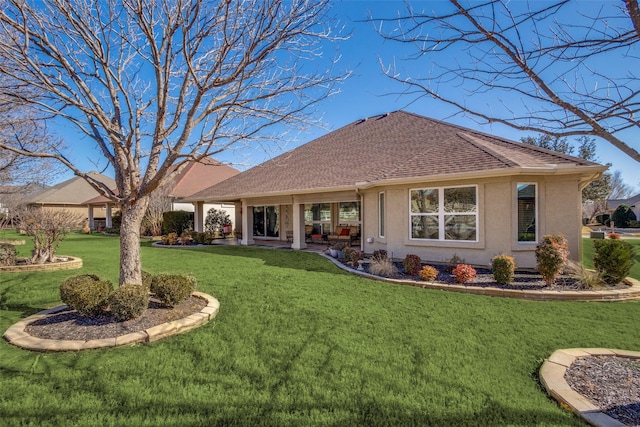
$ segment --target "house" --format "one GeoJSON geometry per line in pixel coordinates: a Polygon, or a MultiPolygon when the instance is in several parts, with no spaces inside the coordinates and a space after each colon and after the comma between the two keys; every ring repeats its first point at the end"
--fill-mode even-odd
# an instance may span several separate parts
{"type": "Polygon", "coordinates": [[[382,248],[396,259],[414,253],[426,261],[441,262],[456,255],[471,264],[488,265],[493,256],[504,253],[514,256],[519,267],[535,267],[535,246],[545,233],[564,233],[569,241],[570,257],[578,260],[581,255],[581,189],[607,169],[602,165],[403,111],[397,111],[357,121],[332,132],[186,198],[197,205],[214,202],[235,204],[237,214],[241,216],[242,244],[249,245],[261,239],[292,239],[292,249],[305,249],[309,234],[326,237],[348,226],[357,233],[351,244],[358,245],[366,254],[382,248]]]}
{"type": "MultiPolygon", "coordinates": [[[[171,181],[157,192],[166,200],[166,210],[182,210],[191,212],[195,210],[194,204],[182,202],[182,199],[196,192],[200,191],[239,173],[236,169],[208,157],[198,162],[189,162],[181,172],[171,181]]],[[[111,227],[112,213],[116,207],[114,202],[103,196],[98,196],[83,202],[89,208],[88,215],[91,229],[96,229],[103,226],[111,227]],[[106,211],[105,221],[94,221],[93,217],[95,209],[102,209],[106,211]]],[[[231,221],[235,222],[235,205],[215,203],[200,206],[200,210],[195,212],[196,222],[202,222],[208,210],[212,208],[225,210],[229,213],[231,221]]]]}
{"type": "Polygon", "coordinates": [[[622,204],[629,206],[636,216],[636,218],[640,220],[640,193],[625,199],[607,199],[607,211],[610,215],[622,204]]]}
{"type": "MultiPolygon", "coordinates": [[[[68,211],[75,212],[84,217],[87,217],[87,206],[86,201],[99,195],[99,193],[83,178],[76,176],[75,177],[47,188],[42,191],[36,193],[27,199],[27,204],[31,206],[38,206],[53,209],[63,209],[68,211]]],[[[115,187],[115,182],[112,178],[94,171],[87,173],[93,178],[105,184],[110,187],[115,187]]],[[[96,218],[104,221],[108,217],[110,217],[110,212],[108,207],[103,207],[103,210],[98,212],[96,218]]]]}

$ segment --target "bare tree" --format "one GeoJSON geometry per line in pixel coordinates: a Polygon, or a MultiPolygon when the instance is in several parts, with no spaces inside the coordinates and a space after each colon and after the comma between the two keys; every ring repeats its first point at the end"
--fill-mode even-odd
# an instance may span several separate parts
{"type": "Polygon", "coordinates": [[[512,2],[504,0],[488,0],[481,2],[448,1],[428,3],[439,10],[431,12],[414,10],[407,3],[407,11],[394,18],[371,18],[379,32],[385,39],[413,46],[414,55],[409,58],[420,62],[424,75],[409,75],[398,66],[381,65],[388,76],[404,85],[404,94],[415,98],[432,97],[452,106],[482,123],[500,123],[519,130],[539,132],[556,137],[587,135],[602,138],[634,159],[640,162],[639,150],[621,136],[624,130],[640,131],[640,88],[639,84],[640,14],[637,0],[621,2],[579,3],[562,0],[552,4],[545,2],[512,2]]]}
{"type": "Polygon", "coordinates": [[[164,185],[158,189],[150,196],[149,203],[143,222],[143,229],[150,232],[152,236],[162,236],[163,213],[171,209],[172,202],[172,198],[169,193],[168,189],[169,185],[164,185]]]}
{"type": "Polygon", "coordinates": [[[18,213],[25,209],[28,203],[29,197],[33,194],[40,191],[45,187],[36,183],[27,183],[29,184],[22,185],[4,186],[0,188],[0,230],[6,228],[14,226],[14,222],[17,218],[18,213]]]}
{"type": "Polygon", "coordinates": [[[61,209],[55,209],[35,207],[31,207],[23,210],[18,214],[20,228],[32,239],[34,246],[31,262],[35,264],[42,264],[46,262],[53,262],[55,258],[55,254],[59,246],[69,233],[75,228],[79,227],[83,219],[82,215],[74,212],[61,209]]]}
{"type": "MultiPolygon", "coordinates": [[[[181,172],[187,161],[196,161],[240,144],[250,144],[256,149],[276,137],[266,134],[269,129],[275,134],[285,126],[304,125],[315,119],[311,107],[334,92],[335,86],[347,74],[334,69],[335,60],[323,58],[322,48],[337,40],[336,27],[326,24],[329,0],[245,0],[212,1],[194,0],[0,0],[0,72],[10,77],[12,83],[0,89],[4,96],[35,105],[46,114],[65,119],[91,139],[115,173],[117,192],[81,171],[61,153],[46,151],[35,153],[17,149],[12,150],[23,155],[55,158],[88,182],[99,192],[117,203],[122,213],[120,248],[120,283],[141,283],[139,236],[141,224],[152,193],[165,182],[181,172]],[[25,99],[19,94],[25,86],[43,94],[42,98],[25,99]],[[316,66],[312,59],[325,61],[316,66]]],[[[13,149],[4,143],[0,148],[13,149]]]]}
{"type": "Polygon", "coordinates": [[[611,177],[611,191],[608,197],[610,199],[623,199],[627,198],[631,196],[633,191],[632,188],[623,181],[620,171],[614,171],[611,177]]]}

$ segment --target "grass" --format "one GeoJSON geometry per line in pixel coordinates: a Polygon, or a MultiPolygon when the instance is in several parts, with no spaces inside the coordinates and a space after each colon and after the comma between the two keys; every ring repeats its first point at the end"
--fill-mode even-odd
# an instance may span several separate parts
{"type": "MultiPolygon", "coordinates": [[[[3,425],[155,426],[248,425],[337,426],[348,425],[582,425],[578,418],[558,406],[541,388],[537,375],[541,362],[556,349],[575,347],[607,347],[640,350],[640,302],[595,303],[522,301],[429,290],[368,280],[345,273],[316,254],[245,247],[216,247],[186,250],[153,248],[142,243],[143,268],[151,273],[168,272],[189,273],[198,278],[198,288],[218,298],[222,307],[217,319],[191,332],[148,345],[56,354],[31,353],[0,341],[0,411],[3,425]]],[[[68,276],[93,272],[116,283],[118,240],[114,237],[71,235],[58,253],[83,257],[84,266],[82,270],[40,273],[3,274],[0,278],[0,330],[41,309],[59,304],[58,283],[68,276]]]]}

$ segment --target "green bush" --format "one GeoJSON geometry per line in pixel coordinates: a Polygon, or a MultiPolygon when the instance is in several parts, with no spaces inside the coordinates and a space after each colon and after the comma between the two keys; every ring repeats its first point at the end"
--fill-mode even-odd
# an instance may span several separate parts
{"type": "Polygon", "coordinates": [[[417,255],[409,254],[404,258],[403,263],[405,273],[413,276],[417,276],[422,267],[421,262],[421,258],[417,255]]]}
{"type": "Polygon", "coordinates": [[[196,280],[194,277],[186,275],[160,274],[154,276],[151,285],[151,292],[155,294],[158,299],[166,306],[175,306],[190,296],[195,289],[196,284],[196,280]]]}
{"type": "Polygon", "coordinates": [[[615,240],[608,239],[604,240],[594,240],[594,251],[593,262],[596,269],[600,274],[604,282],[608,284],[615,284],[619,283],[628,275],[633,263],[634,252],[631,244],[622,240],[615,240]]]}
{"type": "Polygon", "coordinates": [[[147,290],[145,291],[150,291],[153,275],[143,270],[141,273],[142,277],[142,286],[147,290]]]}
{"type": "Polygon", "coordinates": [[[96,316],[102,313],[109,303],[109,298],[113,290],[112,282],[100,280],[96,275],[81,275],[72,277],[64,281],[59,288],[61,300],[71,308],[76,310],[80,314],[84,316],[96,316]]]}
{"type": "Polygon", "coordinates": [[[135,284],[127,284],[120,287],[112,293],[109,299],[109,304],[111,313],[114,318],[119,321],[125,321],[136,318],[142,315],[148,307],[149,299],[149,294],[147,289],[143,286],[135,284]]]}
{"type": "Polygon", "coordinates": [[[627,228],[631,226],[631,221],[636,221],[637,219],[635,214],[630,207],[624,204],[620,204],[616,209],[611,216],[611,221],[613,221],[615,227],[623,228],[627,228]]]}
{"type": "Polygon", "coordinates": [[[562,271],[567,262],[568,256],[568,243],[563,234],[550,234],[543,236],[542,240],[536,247],[535,253],[538,270],[548,286],[552,285],[557,277],[562,271]]]}
{"type": "Polygon", "coordinates": [[[514,281],[515,275],[515,269],[516,267],[514,258],[510,256],[503,254],[495,256],[492,260],[492,271],[495,281],[500,284],[505,285],[509,284],[514,281]]]}
{"type": "Polygon", "coordinates": [[[180,236],[185,230],[188,231],[193,228],[194,218],[194,213],[185,211],[169,211],[163,213],[163,234],[175,233],[180,236]]]}
{"type": "Polygon", "coordinates": [[[0,243],[0,266],[11,266],[16,264],[16,250],[14,245],[7,243],[0,243]]]}

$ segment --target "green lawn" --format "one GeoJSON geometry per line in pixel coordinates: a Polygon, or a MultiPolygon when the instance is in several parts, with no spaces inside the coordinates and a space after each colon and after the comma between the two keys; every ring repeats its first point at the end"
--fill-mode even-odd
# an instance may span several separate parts
{"type": "MultiPolygon", "coordinates": [[[[25,351],[0,341],[0,425],[156,426],[263,425],[309,426],[378,425],[458,425],[582,425],[578,418],[560,407],[543,392],[537,377],[541,362],[557,348],[584,347],[608,347],[640,350],[640,302],[592,303],[521,301],[422,289],[368,280],[347,274],[316,254],[244,247],[214,247],[195,250],[157,249],[144,242],[142,252],[144,269],[153,273],[164,272],[192,273],[199,279],[199,289],[218,298],[222,307],[217,318],[196,330],[149,345],[61,354],[43,354],[25,351]]],[[[13,323],[44,308],[60,304],[57,288],[63,278],[82,273],[95,273],[116,282],[118,242],[114,237],[73,235],[63,245],[58,253],[83,257],[83,270],[44,273],[0,274],[0,331],[4,331],[13,323]]]]}

